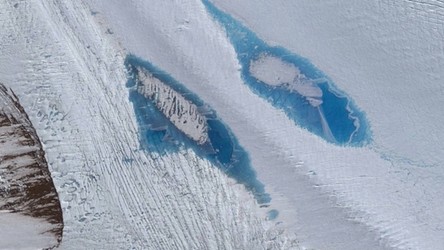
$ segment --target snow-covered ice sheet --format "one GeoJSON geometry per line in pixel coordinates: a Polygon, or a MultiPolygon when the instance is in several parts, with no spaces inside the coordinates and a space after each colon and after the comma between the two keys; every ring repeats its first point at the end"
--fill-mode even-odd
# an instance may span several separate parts
{"type": "Polygon", "coordinates": [[[231,128],[250,154],[259,178],[270,192],[275,205],[280,207],[279,221],[295,231],[305,246],[342,249],[373,249],[386,246],[405,248],[434,249],[443,245],[443,203],[442,136],[441,110],[437,104],[443,99],[439,81],[442,77],[443,52],[441,40],[433,37],[442,37],[442,27],[438,18],[439,8],[434,12],[428,6],[413,2],[335,2],[330,3],[307,1],[290,2],[282,1],[213,1],[216,5],[234,16],[270,44],[279,45],[307,58],[330,77],[339,87],[353,98],[358,106],[367,114],[375,141],[364,148],[339,147],[324,142],[317,137],[296,126],[282,113],[254,94],[245,85],[239,73],[240,66],[236,53],[225,32],[198,1],[182,3],[173,1],[151,2],[136,1],[132,4],[92,1],[93,9],[105,16],[113,31],[130,51],[151,61],[175,77],[213,107],[231,128]],[[121,19],[112,18],[121,15],[121,19]]]}
{"type": "Polygon", "coordinates": [[[0,6],[0,20],[2,27],[0,35],[0,80],[12,88],[19,97],[42,142],[46,156],[62,206],[65,224],[61,249],[240,249],[297,248],[297,241],[284,237],[283,229],[264,219],[268,210],[259,209],[253,197],[245,188],[229,178],[209,161],[197,156],[193,150],[185,150],[163,156],[151,156],[140,145],[136,117],[130,102],[126,86],[127,78],[124,61],[126,53],[106,21],[81,1],[1,1],[0,6]]]}
{"type": "Polygon", "coordinates": [[[2,25],[0,36],[0,81],[8,84],[20,97],[42,141],[57,190],[61,198],[65,225],[62,247],[67,249],[90,248],[213,249],[284,249],[295,247],[298,240],[302,247],[326,249],[438,249],[444,245],[443,133],[442,110],[444,54],[443,42],[443,9],[439,1],[319,1],[213,0],[214,4],[240,21],[270,45],[278,45],[307,58],[333,80],[337,86],[351,97],[366,114],[372,130],[373,142],[363,148],[338,147],[299,127],[283,112],[252,92],[241,76],[238,56],[223,27],[214,20],[201,1],[118,1],[11,1],[0,2],[0,21],[2,25]],[[124,59],[129,52],[146,59],[163,69],[210,105],[231,129],[250,156],[258,177],[272,197],[271,207],[280,213],[274,221],[264,221],[266,209],[259,209],[251,194],[212,165],[189,150],[154,158],[140,148],[136,118],[129,99],[124,59]]]}

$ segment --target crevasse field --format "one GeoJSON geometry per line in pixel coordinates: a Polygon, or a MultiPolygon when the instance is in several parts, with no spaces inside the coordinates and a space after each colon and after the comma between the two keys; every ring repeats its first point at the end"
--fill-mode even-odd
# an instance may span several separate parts
{"type": "MultiPolygon", "coordinates": [[[[232,0],[146,1],[142,0],[36,1],[7,0],[0,3],[0,81],[15,92],[40,138],[63,211],[63,237],[59,249],[434,249],[444,249],[444,39],[444,2],[436,0],[300,1],[232,0]]],[[[22,222],[2,215],[0,230],[22,222]]],[[[20,247],[32,249],[37,247],[23,235],[20,247]]],[[[0,242],[8,239],[0,231],[0,242]]]]}

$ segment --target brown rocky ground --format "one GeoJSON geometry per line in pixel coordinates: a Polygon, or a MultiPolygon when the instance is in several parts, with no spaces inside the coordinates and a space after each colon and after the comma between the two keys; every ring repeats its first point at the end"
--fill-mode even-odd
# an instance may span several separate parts
{"type": "Polygon", "coordinates": [[[62,212],[58,196],[52,180],[44,154],[41,143],[26,113],[20,104],[18,99],[11,90],[0,84],[0,211],[20,214],[37,218],[49,222],[52,226],[48,233],[53,234],[56,239],[56,245],[51,246],[50,248],[56,247],[62,239],[63,227],[63,221],[62,212]]]}

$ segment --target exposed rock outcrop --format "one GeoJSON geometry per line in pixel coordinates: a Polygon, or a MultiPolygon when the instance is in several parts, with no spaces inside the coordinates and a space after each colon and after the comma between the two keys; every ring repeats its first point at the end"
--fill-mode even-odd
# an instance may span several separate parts
{"type": "MultiPolygon", "coordinates": [[[[35,218],[26,221],[31,221],[31,227],[41,230],[34,236],[29,236],[34,238],[41,236],[44,240],[30,240],[31,244],[37,242],[44,245],[34,245],[32,247],[48,249],[56,247],[60,242],[62,238],[63,228],[63,221],[62,212],[58,196],[52,180],[40,141],[28,117],[15,94],[10,90],[0,83],[0,220],[10,215],[15,217],[27,216],[35,218]],[[42,225],[32,226],[34,222],[42,225]]],[[[28,235],[22,235],[23,241],[27,240],[28,235]]],[[[13,224],[8,226],[14,231],[15,224],[13,224]]],[[[13,247],[15,242],[8,242],[9,246],[13,247]]],[[[0,246],[8,246],[3,240],[0,246]]],[[[17,239],[9,239],[12,241],[17,239]]]]}

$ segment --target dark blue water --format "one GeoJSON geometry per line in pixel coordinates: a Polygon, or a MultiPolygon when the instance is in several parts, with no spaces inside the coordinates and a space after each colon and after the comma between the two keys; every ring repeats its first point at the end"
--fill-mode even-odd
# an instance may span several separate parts
{"type": "Polygon", "coordinates": [[[141,144],[144,150],[158,153],[162,155],[178,151],[184,148],[191,148],[201,157],[208,159],[215,165],[221,169],[229,176],[245,186],[252,192],[259,204],[269,203],[271,200],[270,196],[265,192],[264,185],[257,180],[256,174],[251,165],[249,157],[246,151],[239,145],[238,141],[229,128],[218,118],[217,113],[208,106],[196,95],[166,73],[159,69],[149,62],[141,59],[133,55],[128,55],[125,61],[125,65],[128,71],[128,79],[127,86],[130,92],[130,100],[133,105],[139,127],[141,144]],[[138,93],[136,87],[139,83],[137,77],[137,71],[136,66],[141,67],[149,72],[155,77],[179,93],[198,107],[200,111],[207,119],[208,127],[209,141],[203,145],[198,144],[183,133],[160,111],[157,108],[152,100],[138,93]]]}
{"type": "Polygon", "coordinates": [[[229,15],[218,9],[208,0],[202,0],[208,11],[225,29],[229,38],[235,49],[239,61],[242,67],[241,74],[244,81],[250,88],[253,92],[267,100],[274,106],[284,110],[289,117],[295,121],[295,123],[330,142],[341,145],[363,146],[370,141],[370,133],[369,126],[364,113],[360,111],[351,99],[347,95],[336,88],[332,81],[328,80],[328,77],[306,59],[293,53],[282,47],[272,47],[267,44],[254,33],[229,15]],[[271,56],[281,59],[284,62],[295,66],[310,80],[316,80],[317,84],[322,90],[323,94],[322,101],[320,108],[323,113],[334,138],[328,137],[322,127],[321,118],[318,109],[310,105],[305,97],[283,86],[271,86],[264,83],[252,76],[249,70],[251,62],[264,55],[271,56]],[[325,79],[320,82],[319,79],[325,79]]]}

